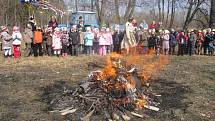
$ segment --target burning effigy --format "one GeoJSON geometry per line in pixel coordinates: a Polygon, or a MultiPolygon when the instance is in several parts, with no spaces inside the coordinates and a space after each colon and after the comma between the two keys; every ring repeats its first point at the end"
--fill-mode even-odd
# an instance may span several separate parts
{"type": "Polygon", "coordinates": [[[56,98],[50,102],[51,107],[53,112],[58,112],[62,115],[66,115],[72,117],[73,120],[78,120],[89,121],[93,115],[100,115],[106,120],[110,121],[115,120],[132,120],[133,117],[144,118],[142,117],[146,116],[135,111],[146,109],[155,111],[159,111],[159,102],[157,102],[151,97],[160,96],[158,95],[150,96],[150,95],[145,87],[150,82],[147,82],[153,74],[157,72],[163,68],[168,62],[168,58],[162,55],[158,56],[151,54],[144,55],[144,57],[138,55],[134,55],[127,57],[117,54],[112,54],[107,57],[107,63],[103,69],[92,71],[85,80],[80,82],[80,83],[76,88],[70,89],[64,88],[62,96],[56,98]]]}

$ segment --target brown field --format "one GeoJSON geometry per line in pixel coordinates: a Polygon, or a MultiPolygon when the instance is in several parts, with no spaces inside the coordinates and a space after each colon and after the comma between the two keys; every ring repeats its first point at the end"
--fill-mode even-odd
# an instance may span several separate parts
{"type": "MultiPolygon", "coordinates": [[[[0,121],[62,121],[67,118],[61,116],[57,113],[50,113],[48,110],[48,105],[42,96],[46,87],[58,83],[64,83],[68,85],[74,85],[87,76],[91,69],[88,68],[88,64],[91,62],[101,65],[104,63],[103,58],[98,56],[83,56],[79,57],[70,57],[66,59],[54,57],[31,58],[24,58],[15,63],[11,60],[1,58],[0,63],[0,121]]],[[[146,114],[150,116],[149,118],[139,119],[135,119],[135,121],[145,120],[148,121],[214,121],[215,117],[215,57],[199,56],[190,57],[186,56],[182,57],[177,57],[173,56],[168,66],[160,74],[153,77],[151,83],[152,90],[157,94],[162,95],[160,100],[161,106],[160,104],[161,111],[159,112],[145,111],[146,114]]]]}

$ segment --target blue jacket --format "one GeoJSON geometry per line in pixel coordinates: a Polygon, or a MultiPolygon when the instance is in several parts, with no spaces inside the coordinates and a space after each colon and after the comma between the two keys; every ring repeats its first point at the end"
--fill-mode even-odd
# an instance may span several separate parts
{"type": "Polygon", "coordinates": [[[84,32],[84,38],[85,46],[93,46],[94,37],[94,33],[90,32],[86,32],[85,34],[84,32]]]}

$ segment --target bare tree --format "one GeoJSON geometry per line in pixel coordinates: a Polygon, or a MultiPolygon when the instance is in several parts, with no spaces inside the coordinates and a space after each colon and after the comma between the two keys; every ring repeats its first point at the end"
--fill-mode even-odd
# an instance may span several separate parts
{"type": "Polygon", "coordinates": [[[201,11],[201,5],[207,1],[205,0],[189,0],[188,3],[188,8],[185,21],[184,24],[183,29],[187,29],[188,25],[192,22],[196,14],[200,9],[201,11]]]}
{"type": "Polygon", "coordinates": [[[209,25],[211,28],[215,28],[215,1],[213,0],[211,0],[211,4],[210,17],[210,21],[209,25]]]}
{"type": "Polygon", "coordinates": [[[172,0],[171,7],[171,13],[170,24],[169,28],[172,28],[173,26],[175,14],[175,8],[176,10],[175,6],[176,7],[175,3],[176,5],[176,0],[172,0]]]}
{"type": "Polygon", "coordinates": [[[119,0],[114,0],[115,4],[115,10],[116,18],[115,16],[115,21],[118,25],[121,21],[120,19],[119,8],[119,0]]]}
{"type": "Polygon", "coordinates": [[[128,2],[126,11],[124,17],[124,21],[127,21],[129,17],[131,17],[133,15],[136,4],[136,0],[129,0],[128,2]]]}
{"type": "Polygon", "coordinates": [[[164,22],[165,12],[164,10],[165,4],[164,0],[162,0],[162,18],[161,22],[164,22]]]}
{"type": "Polygon", "coordinates": [[[170,0],[168,0],[167,5],[167,10],[166,23],[165,25],[167,28],[169,19],[170,6],[170,0]]]}
{"type": "Polygon", "coordinates": [[[160,22],[162,18],[161,15],[161,0],[158,0],[158,8],[159,16],[159,20],[160,22]]]}

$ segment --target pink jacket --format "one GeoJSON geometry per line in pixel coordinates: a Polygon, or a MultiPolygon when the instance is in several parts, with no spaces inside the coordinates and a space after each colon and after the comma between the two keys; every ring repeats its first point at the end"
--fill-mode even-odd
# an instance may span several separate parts
{"type": "Polygon", "coordinates": [[[106,32],[107,45],[112,45],[113,44],[113,40],[112,35],[109,31],[107,34],[106,32]]]}
{"type": "Polygon", "coordinates": [[[107,45],[107,41],[106,34],[104,33],[99,33],[97,36],[99,44],[100,45],[107,45]]]}

